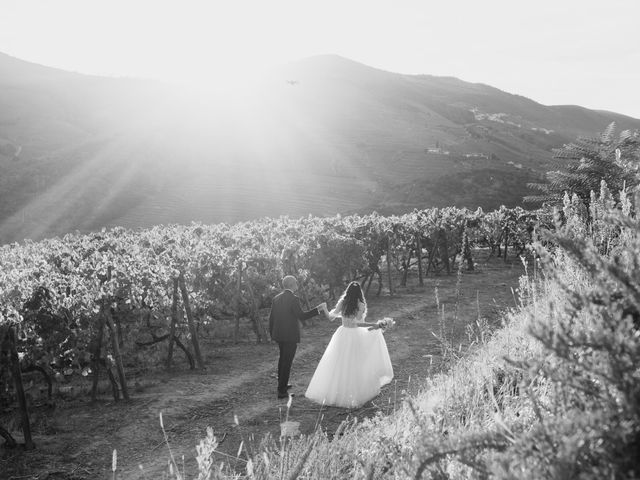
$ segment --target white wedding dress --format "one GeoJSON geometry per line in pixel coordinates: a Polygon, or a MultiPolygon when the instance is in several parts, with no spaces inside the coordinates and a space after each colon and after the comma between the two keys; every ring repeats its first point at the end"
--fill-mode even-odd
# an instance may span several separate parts
{"type": "MultiPolygon", "coordinates": [[[[392,381],[394,374],[384,337],[380,329],[370,330],[364,327],[357,327],[356,323],[363,322],[366,315],[366,309],[362,303],[355,316],[342,318],[342,324],[333,335],[316,369],[305,395],[309,399],[321,404],[350,408],[359,407],[379,394],[381,387],[392,381]]],[[[341,302],[329,313],[332,317],[340,314],[341,302]]]]}

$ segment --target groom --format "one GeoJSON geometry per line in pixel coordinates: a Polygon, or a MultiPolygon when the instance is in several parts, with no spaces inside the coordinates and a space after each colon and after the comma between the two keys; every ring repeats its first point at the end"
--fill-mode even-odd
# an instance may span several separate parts
{"type": "Polygon", "coordinates": [[[308,319],[320,314],[322,305],[306,312],[302,310],[299,298],[294,294],[298,289],[298,284],[295,277],[289,275],[284,277],[282,281],[283,291],[274,297],[269,318],[269,327],[271,339],[279,344],[278,378],[278,398],[287,398],[289,395],[287,391],[292,385],[288,385],[291,367],[300,339],[299,321],[308,319]]]}

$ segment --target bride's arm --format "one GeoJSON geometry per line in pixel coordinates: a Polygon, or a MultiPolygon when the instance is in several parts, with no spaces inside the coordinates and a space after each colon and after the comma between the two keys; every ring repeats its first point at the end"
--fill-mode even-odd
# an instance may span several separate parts
{"type": "Polygon", "coordinates": [[[364,321],[367,311],[365,304],[359,304],[359,311],[357,315],[357,320],[360,320],[356,324],[357,327],[363,327],[367,328],[371,330],[379,329],[381,327],[375,322],[368,322],[364,321]]]}
{"type": "Polygon", "coordinates": [[[375,330],[380,328],[380,326],[376,323],[363,322],[359,322],[355,324],[358,327],[367,327],[371,330],[375,330]]]}
{"type": "Polygon", "coordinates": [[[337,319],[342,319],[341,315],[336,314],[336,309],[329,311],[325,309],[324,312],[325,317],[330,321],[333,321],[337,319]]]}
{"type": "Polygon", "coordinates": [[[327,312],[327,316],[331,322],[337,319],[342,320],[341,309],[342,311],[342,300],[339,300],[338,302],[333,309],[327,312]]]}
{"type": "Polygon", "coordinates": [[[341,315],[336,313],[336,309],[334,308],[333,310],[329,311],[325,311],[325,314],[329,321],[333,321],[337,319],[342,320],[342,316],[341,315]]]}

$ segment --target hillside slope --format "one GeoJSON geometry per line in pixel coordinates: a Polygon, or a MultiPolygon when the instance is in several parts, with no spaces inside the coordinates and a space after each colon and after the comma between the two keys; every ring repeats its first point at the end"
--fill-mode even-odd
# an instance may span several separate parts
{"type": "Polygon", "coordinates": [[[336,56],[311,57],[282,67],[259,79],[249,79],[231,89],[179,89],[151,81],[92,77],[36,65],[0,54],[0,243],[120,224],[131,228],[169,222],[232,222],[261,216],[320,214],[377,210],[388,214],[418,207],[449,205],[492,208],[501,204],[514,205],[527,193],[525,184],[556,165],[549,152],[580,135],[593,135],[614,120],[620,129],[640,128],[640,121],[620,115],[570,106],[548,106],[486,86],[445,77],[403,75],[382,71],[336,56]]]}

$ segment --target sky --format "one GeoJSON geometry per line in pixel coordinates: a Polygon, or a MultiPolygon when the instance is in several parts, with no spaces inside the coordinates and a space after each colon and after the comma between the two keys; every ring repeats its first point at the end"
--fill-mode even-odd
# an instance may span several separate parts
{"type": "Polygon", "coordinates": [[[377,68],[400,73],[454,76],[466,81],[484,83],[515,94],[523,95],[546,105],[575,104],[594,109],[608,110],[640,118],[640,0],[627,0],[230,0],[226,1],[160,0],[0,0],[0,52],[41,64],[84,73],[115,76],[131,76],[187,82],[246,77],[276,65],[319,54],[337,54],[377,68]]]}

